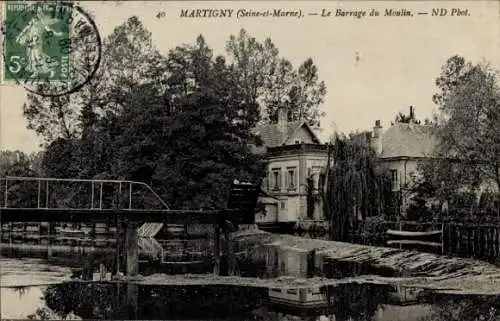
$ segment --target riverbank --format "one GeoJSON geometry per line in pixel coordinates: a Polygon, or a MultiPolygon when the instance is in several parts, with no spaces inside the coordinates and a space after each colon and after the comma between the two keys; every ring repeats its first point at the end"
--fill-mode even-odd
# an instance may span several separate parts
{"type": "Polygon", "coordinates": [[[303,238],[294,236],[269,233],[253,228],[248,228],[235,233],[233,237],[235,250],[241,254],[242,250],[247,255],[258,247],[269,246],[311,253],[315,253],[314,265],[322,271],[325,264],[351,264],[353,267],[363,265],[378,271],[385,271],[390,277],[373,274],[373,279],[385,283],[431,290],[436,293],[449,294],[478,295],[500,295],[500,268],[496,266],[485,262],[468,259],[448,257],[425,253],[389,248],[303,238]]]}

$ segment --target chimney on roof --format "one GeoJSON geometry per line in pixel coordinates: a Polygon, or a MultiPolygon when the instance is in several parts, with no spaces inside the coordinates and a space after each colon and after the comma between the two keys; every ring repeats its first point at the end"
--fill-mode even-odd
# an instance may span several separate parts
{"type": "Polygon", "coordinates": [[[376,120],[375,122],[375,126],[373,128],[373,138],[379,138],[381,134],[382,128],[380,120],[376,120]]]}
{"type": "Polygon", "coordinates": [[[413,106],[409,106],[409,118],[410,118],[409,122],[410,124],[414,124],[415,122],[415,115],[414,108],[413,106]]]}
{"type": "Polygon", "coordinates": [[[380,120],[376,120],[375,122],[375,126],[373,127],[373,131],[372,146],[375,151],[378,155],[380,155],[382,151],[382,128],[380,120]]]}

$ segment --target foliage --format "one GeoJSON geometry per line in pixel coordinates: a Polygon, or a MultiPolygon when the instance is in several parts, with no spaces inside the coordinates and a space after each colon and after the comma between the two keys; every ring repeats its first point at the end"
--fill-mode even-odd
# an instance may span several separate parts
{"type": "MultiPolygon", "coordinates": [[[[398,113],[395,118],[393,122],[391,122],[391,125],[394,125],[398,123],[411,123],[415,124],[420,125],[422,124],[421,120],[417,119],[415,112],[415,108],[413,106],[409,106],[409,114],[407,115],[401,112],[398,113]]],[[[438,120],[438,116],[436,114],[431,118],[425,118],[423,122],[423,126],[424,125],[433,125],[437,124],[438,120]]]]}
{"type": "MultiPolygon", "coordinates": [[[[40,152],[36,153],[26,154],[20,151],[0,151],[0,179],[6,176],[23,177],[35,177],[43,175],[42,161],[43,157],[43,153],[40,152]]],[[[32,207],[36,206],[36,185],[31,182],[9,179],[7,186],[7,205],[13,207],[32,207]]],[[[4,180],[0,185],[1,199],[0,203],[4,207],[5,198],[4,196],[6,185],[4,180]]]]}
{"type": "Polygon", "coordinates": [[[306,192],[307,212],[307,216],[308,218],[312,218],[314,216],[314,212],[316,204],[320,201],[320,196],[319,198],[318,190],[315,186],[315,182],[312,175],[311,175],[307,177],[306,182],[306,192]]]}
{"type": "Polygon", "coordinates": [[[457,158],[459,167],[462,172],[476,177],[478,181],[493,180],[498,191],[500,184],[500,165],[497,161],[500,157],[500,142],[496,129],[500,124],[500,89],[498,85],[498,79],[495,71],[485,64],[464,64],[463,58],[451,57],[444,71],[451,69],[456,73],[452,75],[445,74],[454,81],[454,86],[449,86],[449,80],[443,76],[439,79],[444,79],[444,85],[440,86],[441,92],[440,109],[447,116],[447,120],[438,129],[438,135],[440,139],[439,151],[441,155],[457,158]]]}
{"type": "Polygon", "coordinates": [[[44,292],[44,299],[48,308],[57,314],[62,316],[63,318],[72,313],[73,313],[84,319],[95,319],[96,317],[100,319],[111,319],[116,316],[117,310],[114,300],[117,296],[116,289],[111,286],[103,286],[88,284],[77,283],[69,283],[61,285],[53,285],[48,287],[44,292]]]}
{"type": "Polygon", "coordinates": [[[399,112],[395,118],[394,122],[391,122],[391,125],[393,125],[397,123],[408,123],[421,124],[421,121],[417,119],[414,111],[414,107],[410,105],[409,109],[409,113],[410,114],[406,115],[401,112],[399,112]]]}
{"type": "MultiPolygon", "coordinates": [[[[138,290],[138,300],[137,319],[164,319],[179,317],[223,317],[242,314],[263,304],[263,299],[266,295],[263,289],[256,289],[241,287],[220,286],[200,286],[140,286],[138,290]]],[[[83,319],[130,319],[136,313],[130,312],[130,307],[126,302],[126,287],[117,287],[113,285],[85,284],[77,282],[50,286],[44,292],[43,298],[48,308],[64,318],[73,313],[83,319]]],[[[241,320],[245,318],[235,318],[241,320]]]]}
{"type": "Polygon", "coordinates": [[[387,286],[383,286],[363,284],[349,283],[333,287],[329,287],[330,293],[329,293],[334,301],[332,306],[336,320],[351,320],[356,321],[371,320],[379,309],[380,305],[387,301],[389,291],[387,286]]]}
{"type": "Polygon", "coordinates": [[[164,152],[159,162],[171,165],[164,168],[154,177],[158,181],[163,181],[170,202],[177,207],[183,207],[187,206],[217,208],[225,205],[225,200],[229,191],[230,183],[236,177],[242,180],[251,181],[260,180],[263,170],[259,158],[251,153],[246,142],[251,141],[253,137],[250,130],[257,121],[256,105],[246,103],[243,94],[234,86],[232,70],[226,66],[223,58],[218,57],[213,64],[207,66],[207,73],[213,76],[209,79],[200,79],[200,83],[203,87],[193,94],[184,106],[184,111],[172,121],[165,133],[169,143],[169,149],[164,152]],[[186,135],[186,128],[190,128],[189,135],[186,135]]]}
{"type": "MultiPolygon", "coordinates": [[[[24,112],[28,126],[44,138],[47,147],[43,163],[47,175],[60,178],[113,179],[133,180],[149,184],[174,208],[219,208],[225,206],[230,184],[233,179],[256,181],[260,179],[263,168],[261,160],[250,152],[247,144],[256,138],[250,132],[260,118],[258,103],[248,99],[248,88],[242,85],[237,67],[226,64],[224,57],[215,57],[202,36],[198,36],[195,43],[176,47],[165,56],[160,55],[152,44],[151,34],[136,17],[131,17],[104,40],[103,63],[97,76],[81,91],[54,99],[29,95],[24,112]]],[[[84,195],[73,197],[61,187],[63,203],[82,203],[84,195]]],[[[145,200],[143,206],[150,201],[145,200]]]]}
{"type": "Polygon", "coordinates": [[[376,216],[374,217],[368,217],[362,221],[359,227],[362,244],[377,246],[386,246],[387,237],[386,233],[388,229],[394,229],[393,222],[386,220],[386,217],[380,216],[376,216]]]}
{"type": "Polygon", "coordinates": [[[29,315],[26,317],[30,320],[52,320],[57,318],[60,316],[58,316],[49,309],[45,307],[41,308],[38,308],[35,312],[35,313],[29,315]]]}
{"type": "Polygon", "coordinates": [[[264,122],[276,121],[279,108],[284,106],[289,108],[289,117],[293,120],[304,119],[313,123],[318,122],[325,114],[318,109],[323,102],[327,91],[324,82],[319,80],[318,70],[311,58],[307,59],[295,70],[290,61],[279,56],[279,51],[269,37],[262,43],[250,35],[242,28],[237,36],[231,35],[226,46],[226,50],[234,65],[238,80],[248,101],[254,103],[260,103],[264,122]]]}
{"type": "Polygon", "coordinates": [[[436,147],[436,158],[420,165],[421,178],[417,188],[422,195],[435,195],[438,202],[442,203],[447,201],[455,206],[465,206],[473,210],[477,207],[477,202],[471,202],[470,197],[468,201],[457,195],[466,191],[475,193],[476,197],[484,191],[485,185],[496,191],[498,201],[498,192],[500,184],[500,164],[498,160],[500,156],[500,140],[495,129],[500,125],[500,92],[497,73],[486,63],[474,64],[465,61],[464,57],[452,56],[443,67],[440,75],[436,81],[438,91],[433,98],[434,102],[440,106],[441,118],[435,127],[435,135],[439,141],[436,147]]]}
{"type": "Polygon", "coordinates": [[[434,309],[431,319],[439,321],[460,321],[464,320],[483,321],[496,321],[500,320],[500,312],[496,307],[498,304],[498,299],[494,297],[489,298],[487,297],[476,297],[478,298],[439,299],[435,301],[434,309]]]}
{"type": "MultiPolygon", "coordinates": [[[[386,169],[378,164],[375,152],[365,140],[359,140],[357,136],[353,135],[349,138],[337,136],[332,152],[332,157],[335,161],[327,176],[326,203],[325,212],[332,223],[332,237],[337,240],[347,241],[350,233],[355,230],[358,223],[366,217],[380,215],[389,207],[392,201],[392,194],[390,182],[386,169]]],[[[360,135],[367,136],[366,132],[360,135]]]]}
{"type": "Polygon", "coordinates": [[[41,161],[43,157],[43,153],[39,152],[28,154],[21,151],[0,151],[0,177],[7,176],[31,176],[42,171],[41,161]]]}

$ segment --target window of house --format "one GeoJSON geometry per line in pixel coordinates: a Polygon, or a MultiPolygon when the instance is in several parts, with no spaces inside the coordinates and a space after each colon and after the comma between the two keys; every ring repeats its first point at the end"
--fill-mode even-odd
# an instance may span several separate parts
{"type": "Polygon", "coordinates": [[[288,191],[289,190],[295,190],[297,186],[296,175],[296,168],[292,168],[290,167],[288,168],[287,169],[287,179],[286,183],[288,191]]]}
{"type": "Polygon", "coordinates": [[[286,208],[286,202],[284,201],[282,201],[280,202],[281,210],[285,210],[286,208]]]}
{"type": "Polygon", "coordinates": [[[398,187],[398,171],[394,169],[392,169],[391,172],[391,179],[392,189],[397,189],[398,187]]]}
{"type": "Polygon", "coordinates": [[[313,170],[314,176],[313,175],[314,184],[315,188],[320,188],[319,183],[319,177],[322,170],[322,167],[318,166],[313,166],[313,170]]]}
{"type": "Polygon", "coordinates": [[[273,168],[271,172],[271,183],[270,187],[272,190],[279,191],[281,188],[281,172],[279,168],[273,168]]]}

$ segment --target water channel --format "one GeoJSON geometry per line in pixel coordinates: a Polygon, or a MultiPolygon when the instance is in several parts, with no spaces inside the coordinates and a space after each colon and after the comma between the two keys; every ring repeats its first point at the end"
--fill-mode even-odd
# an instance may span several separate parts
{"type": "MultiPolygon", "coordinates": [[[[257,289],[240,286],[194,286],[184,287],[140,286],[138,296],[138,308],[135,315],[138,320],[280,320],[354,320],[358,321],[371,320],[419,321],[442,320],[497,320],[495,307],[500,307],[498,298],[443,297],[413,301],[397,299],[412,296],[408,291],[381,285],[350,283],[329,289],[329,300],[323,290],[311,289],[303,293],[289,289],[257,289]],[[311,298],[305,303],[297,303],[298,298],[311,298]]],[[[105,257],[110,263],[114,260],[112,251],[99,256],[96,251],[91,253],[77,246],[67,255],[53,256],[50,260],[34,250],[12,251],[3,245],[0,262],[1,288],[1,319],[51,319],[64,317],[68,319],[130,319],[130,313],[124,298],[126,290],[116,285],[103,285],[76,283],[53,285],[36,285],[66,280],[72,275],[81,274],[82,261],[94,271],[105,257]],[[4,286],[35,284],[36,286],[9,288],[4,286]]],[[[327,267],[322,271],[316,271],[308,262],[307,253],[291,249],[279,249],[271,247],[262,247],[249,256],[239,258],[238,265],[241,276],[249,276],[262,278],[289,277],[319,277],[341,278],[352,274],[352,267],[346,266],[327,267]]],[[[141,274],[145,275],[157,272],[168,273],[209,273],[210,261],[180,270],[167,269],[164,264],[141,263],[141,274]]]]}

